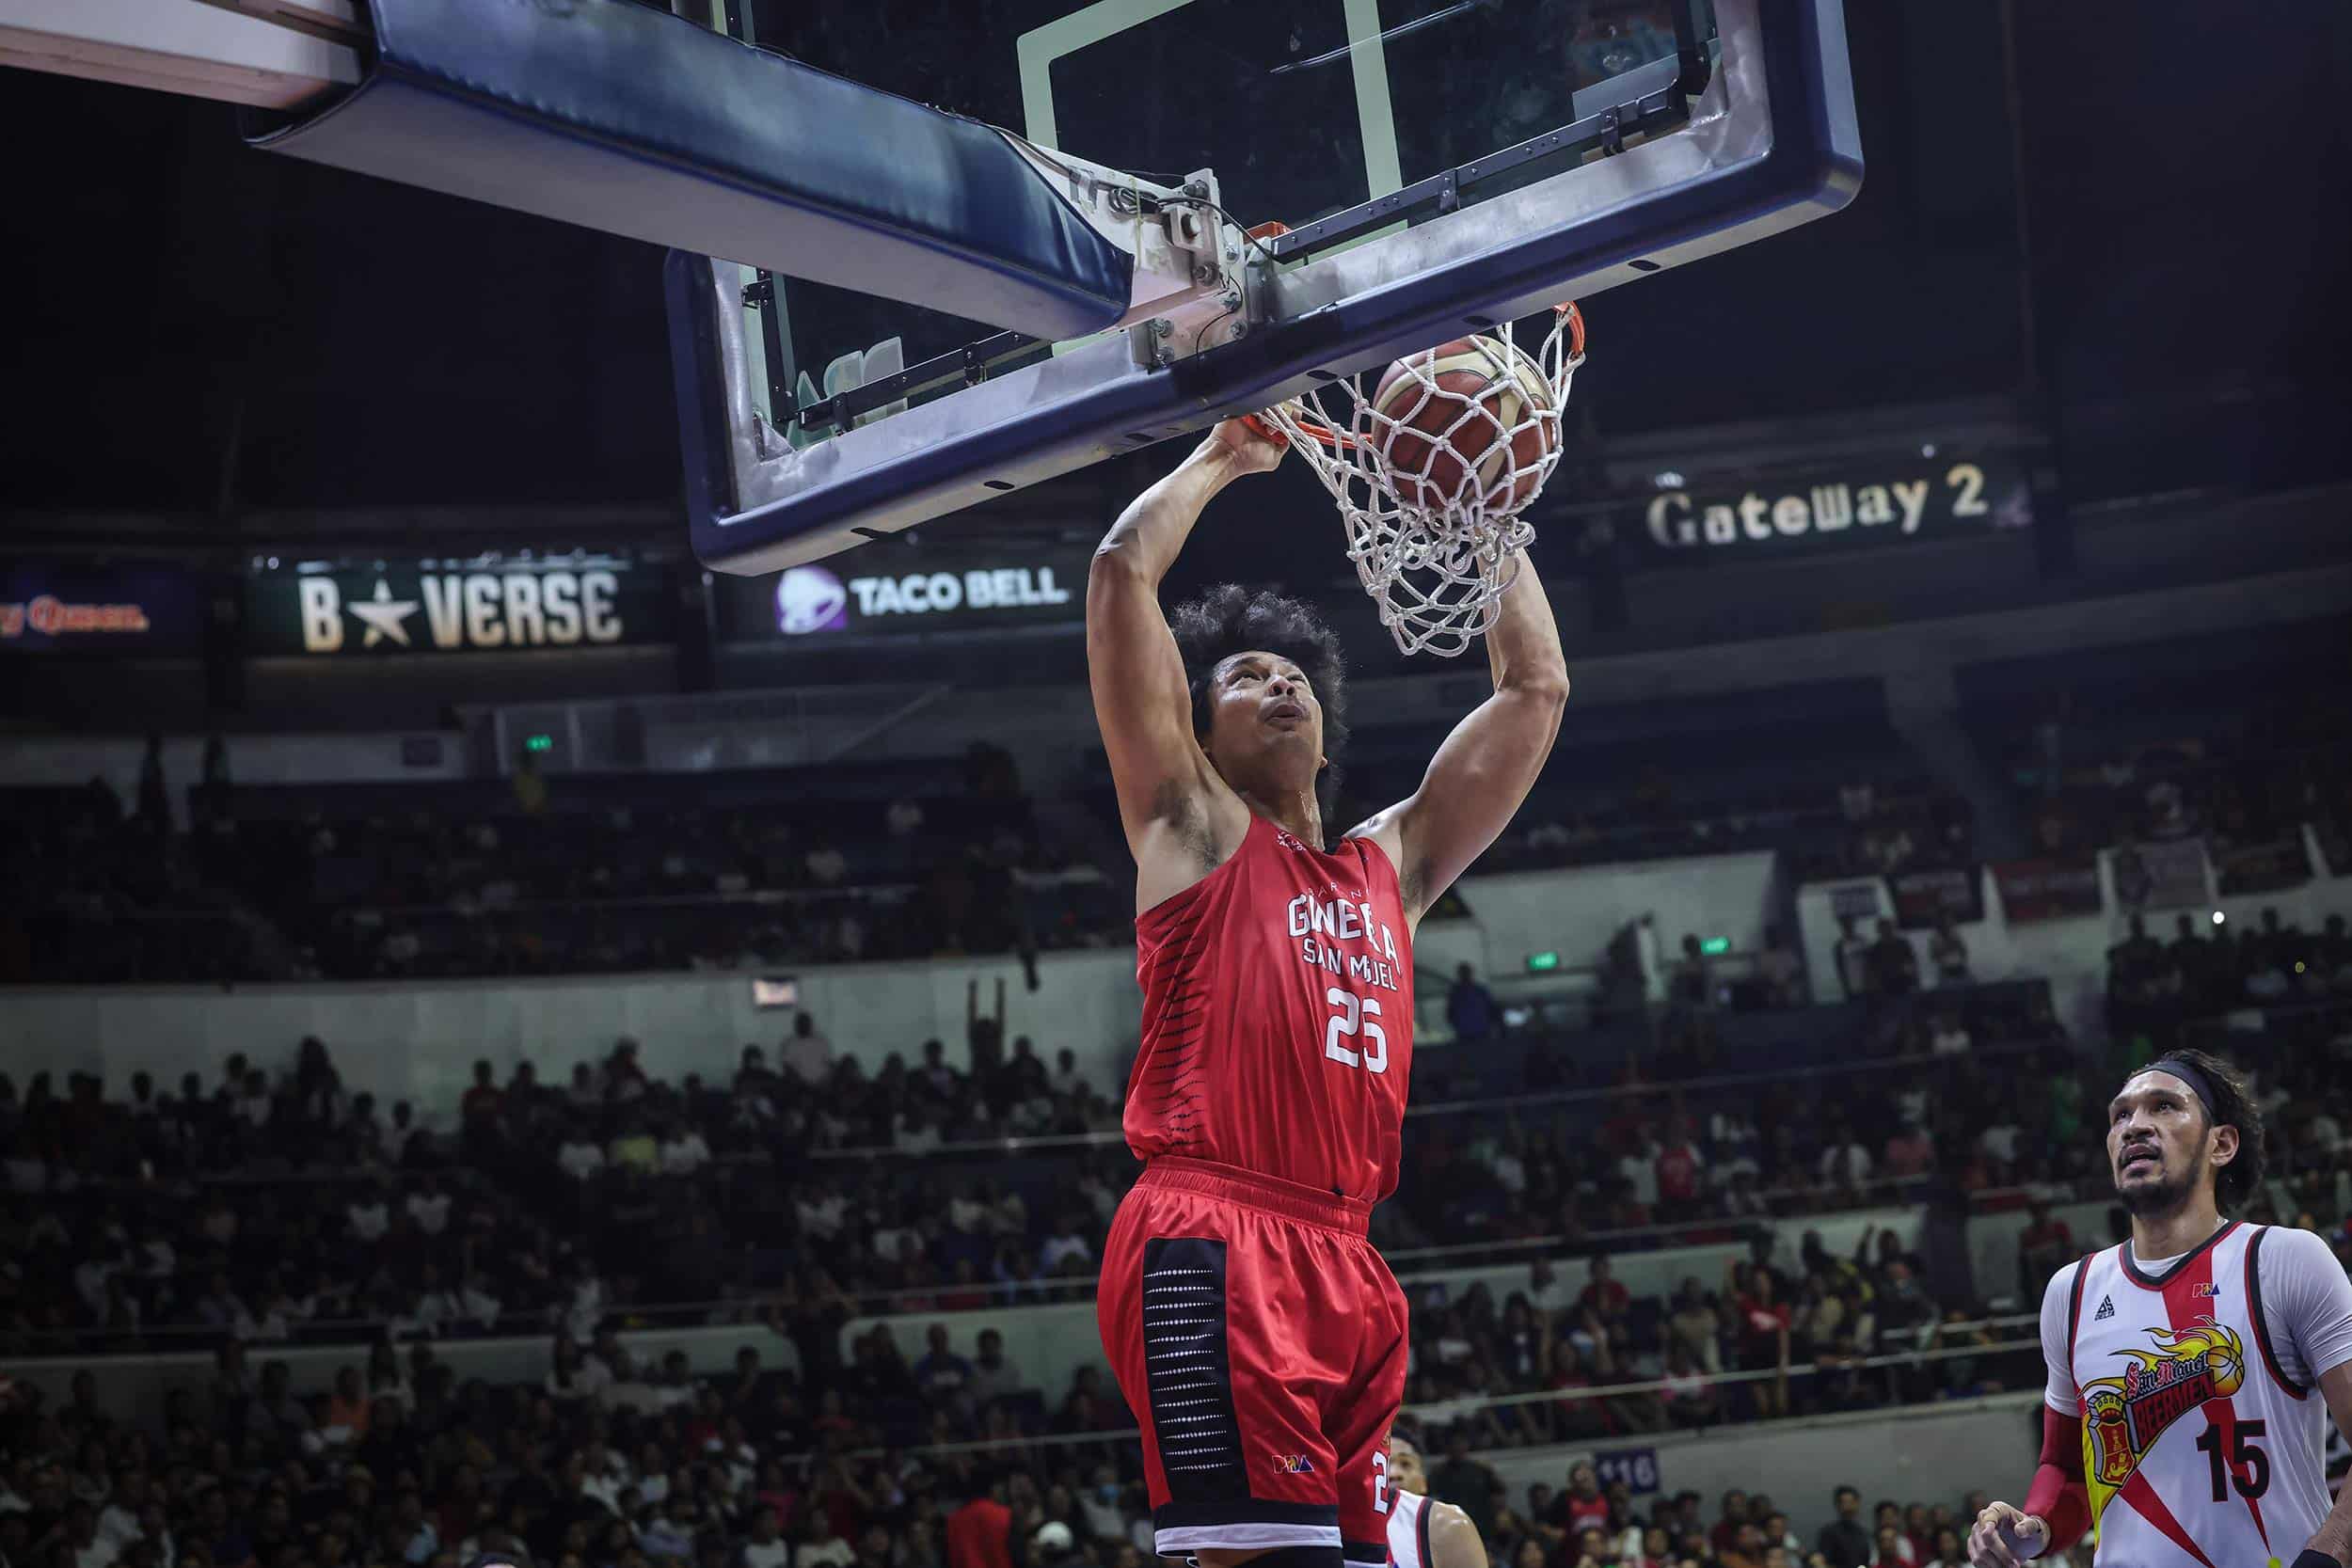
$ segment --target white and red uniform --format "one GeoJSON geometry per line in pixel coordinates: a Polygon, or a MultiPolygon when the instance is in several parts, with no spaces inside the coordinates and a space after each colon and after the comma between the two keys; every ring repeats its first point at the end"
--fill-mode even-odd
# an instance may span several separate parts
{"type": "Polygon", "coordinates": [[[2352,1359],[2352,1283],[2320,1237],[2291,1229],[2232,1221],[2181,1258],[2139,1262],[2125,1243],[2057,1271],[2046,1290],[2041,1317],[2050,1409],[2082,1418],[2085,1480],[2097,1532],[2099,1568],[2255,1568],[2294,1560],[2331,1508],[2323,1460],[2329,1414],[2315,1386],[2321,1375],[2352,1359]]]}
{"type": "Polygon", "coordinates": [[[1389,1494],[1387,1534],[1390,1568],[1433,1568],[1429,1537],[1431,1502],[1428,1497],[1391,1487],[1389,1494]]]}

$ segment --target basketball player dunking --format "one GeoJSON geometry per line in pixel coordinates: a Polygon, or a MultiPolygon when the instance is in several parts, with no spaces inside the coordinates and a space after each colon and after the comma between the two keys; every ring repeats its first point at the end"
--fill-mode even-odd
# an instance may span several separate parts
{"type": "Polygon", "coordinates": [[[1568,686],[1557,633],[1534,569],[1521,570],[1486,640],[1496,690],[1441,743],[1417,793],[1328,842],[1318,787],[1344,728],[1337,641],[1304,605],[1227,585],[1164,619],[1158,587],[1208,500],[1234,478],[1274,468],[1283,449],[1237,421],[1225,421],[1179,468],[1130,504],[1101,545],[1089,578],[1087,629],[1092,695],[1137,874],[1137,971],[1144,997],[1140,1050],[1128,1085],[1123,1130],[1146,1167],[1113,1221],[1097,1307],[1105,1354],[1139,1422],[1158,1552],[1224,1568],[1258,1558],[1276,1568],[1384,1568],[1382,1449],[1406,1374],[1406,1303],[1366,1236],[1368,1211],[1395,1185],[1411,1046],[1414,927],[1426,910],[1510,821],[1552,748],[1568,686]]]}
{"type": "Polygon", "coordinates": [[[1968,1545],[1972,1563],[2001,1568],[2065,1549],[2095,1525],[2101,1568],[2339,1568],[2352,1561],[2352,1489],[2330,1509],[2323,1459],[2328,1417],[2352,1431],[2352,1282],[2316,1234],[2223,1219],[2258,1188],[2264,1164],[2263,1121],[2240,1080],[2217,1057],[2180,1050],[2130,1077],[2110,1103],[2107,1146],[2114,1184],[2132,1219],[2132,1239],[2058,1271],[2045,1291],[2040,1330],[2047,1368],[2042,1456],[2023,1508],[1993,1502],[1976,1519],[1968,1545]]]}
{"type": "Polygon", "coordinates": [[[1475,1524],[1459,1506],[1428,1497],[1424,1462],[1417,1445],[1401,1433],[1391,1433],[1387,1464],[1390,1496],[1387,1533],[1390,1568],[1488,1568],[1488,1557],[1475,1524]]]}

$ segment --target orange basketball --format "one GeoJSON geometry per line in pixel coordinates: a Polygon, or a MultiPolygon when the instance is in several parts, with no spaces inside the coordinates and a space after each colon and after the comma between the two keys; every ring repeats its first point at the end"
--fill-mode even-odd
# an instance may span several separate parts
{"type": "Polygon", "coordinates": [[[1559,418],[1547,379],[1532,357],[1492,337],[1475,334],[1393,363],[1378,382],[1370,404],[1376,418],[1373,431],[1399,501],[1424,509],[1464,505],[1481,497],[1489,512],[1507,513],[1524,506],[1540,487],[1543,462],[1560,446],[1559,418]]]}

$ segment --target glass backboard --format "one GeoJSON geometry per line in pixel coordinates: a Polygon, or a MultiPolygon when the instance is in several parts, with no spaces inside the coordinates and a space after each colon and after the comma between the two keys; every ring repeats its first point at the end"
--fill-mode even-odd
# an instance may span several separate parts
{"type": "Polygon", "coordinates": [[[793,563],[1254,406],[1448,337],[1467,323],[1520,313],[1756,238],[1843,204],[1860,178],[1837,0],[963,0],[954,8],[891,0],[867,8],[808,7],[794,0],[728,0],[738,36],[855,81],[1000,126],[1047,149],[1174,186],[1206,167],[1235,223],[1289,227],[1248,251],[1249,337],[1191,355],[1131,342],[1132,328],[1076,343],[1042,344],[950,315],[822,285],[673,258],[672,299],[699,554],[722,569],[755,572],[793,563]]]}

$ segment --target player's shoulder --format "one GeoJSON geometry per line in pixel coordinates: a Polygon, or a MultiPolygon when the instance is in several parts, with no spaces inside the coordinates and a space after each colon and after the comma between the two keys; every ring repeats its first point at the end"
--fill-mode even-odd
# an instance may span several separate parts
{"type": "Polygon", "coordinates": [[[2069,1309],[2079,1283],[2100,1255],[2093,1253],[2071,1260],[2055,1270],[2044,1286],[2042,1304],[2045,1314],[2051,1311],[2069,1309]]]}
{"type": "Polygon", "coordinates": [[[2249,1247],[2258,1247],[2262,1265],[2265,1270],[2283,1264],[2294,1266],[2324,1264],[2331,1269],[2337,1266],[2333,1251],[2326,1238],[2315,1232],[2296,1227],[2274,1225],[2249,1224],[2246,1241],[2249,1247]]]}
{"type": "Polygon", "coordinates": [[[1441,1532],[1467,1531],[1471,1537],[1477,1537],[1476,1524],[1461,1506],[1434,1498],[1426,1498],[1422,1505],[1433,1539],[1441,1532]]]}

